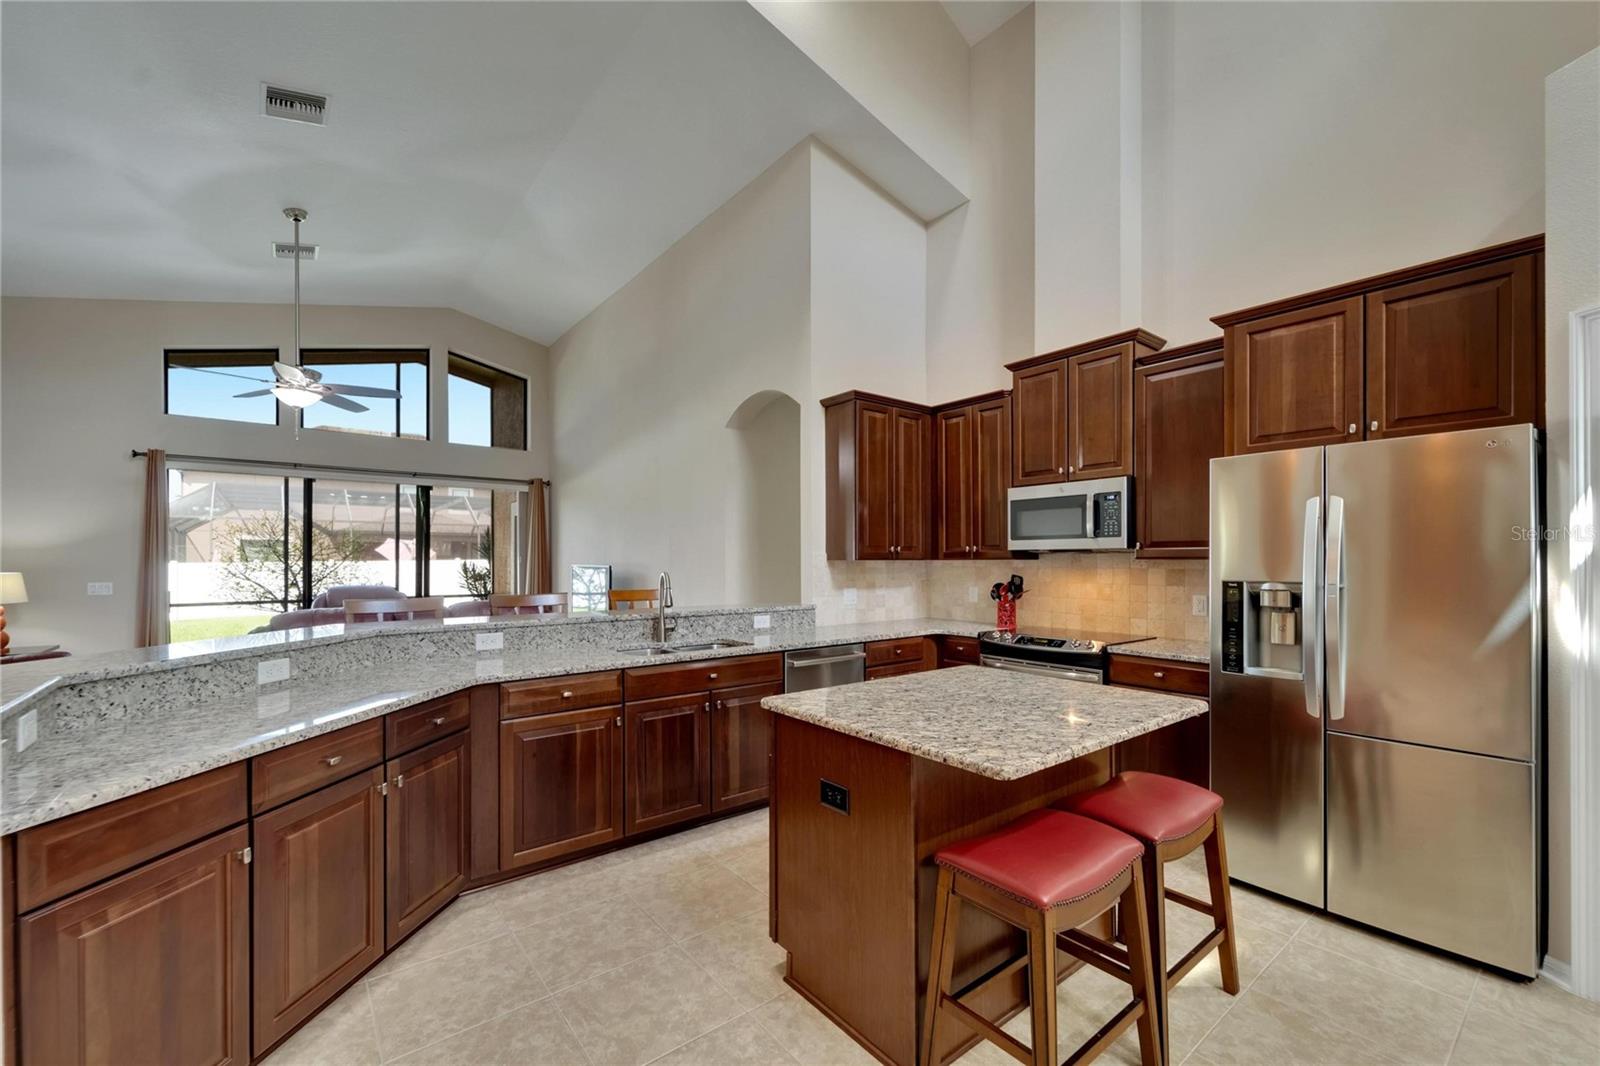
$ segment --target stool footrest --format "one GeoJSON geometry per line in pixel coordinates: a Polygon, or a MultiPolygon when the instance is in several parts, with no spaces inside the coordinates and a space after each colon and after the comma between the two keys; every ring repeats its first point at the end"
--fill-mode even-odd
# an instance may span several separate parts
{"type": "Polygon", "coordinates": [[[955,1016],[974,1030],[999,1046],[1019,1061],[1030,1066],[1034,1061],[1031,1049],[949,994],[941,994],[941,1008],[954,1012],[955,1016]]]}
{"type": "Polygon", "coordinates": [[[1029,961],[1029,955],[1025,951],[1017,956],[994,967],[979,977],[970,982],[959,991],[950,994],[958,1003],[978,995],[991,984],[1005,978],[1026,967],[1029,961]]]}
{"type": "Polygon", "coordinates": [[[1057,936],[1057,946],[1068,954],[1127,983],[1131,972],[1126,948],[1107,942],[1076,929],[1060,931],[1057,936]]]}
{"type": "Polygon", "coordinates": [[[1219,945],[1226,935],[1226,930],[1218,928],[1213,930],[1183,957],[1166,975],[1167,986],[1170,988],[1176,985],[1189,971],[1193,969],[1204,956],[1219,945]]]}
{"type": "Polygon", "coordinates": [[[1072,1066],[1092,1059],[1100,1054],[1122,1035],[1146,1010],[1146,1004],[1136,1000],[1127,1004],[1124,1008],[1097,1031],[1095,1035],[1064,1062],[1061,1066],[1072,1066]]]}
{"type": "Polygon", "coordinates": [[[1166,899],[1201,913],[1209,917],[1214,917],[1215,911],[1211,903],[1189,895],[1180,891],[1169,887],[1165,889],[1166,899]]]}

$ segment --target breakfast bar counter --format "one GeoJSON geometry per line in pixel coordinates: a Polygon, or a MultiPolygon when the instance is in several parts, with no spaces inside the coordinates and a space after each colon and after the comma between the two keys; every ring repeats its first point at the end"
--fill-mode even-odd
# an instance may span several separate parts
{"type": "MultiPolygon", "coordinates": [[[[775,713],[771,807],[771,933],[788,952],[787,982],[881,1060],[908,1066],[917,1061],[921,997],[927,978],[936,872],[931,856],[947,844],[996,829],[1019,816],[1105,782],[1113,772],[1116,746],[1207,712],[1202,700],[970,666],[766,698],[762,705],[775,713]]],[[[971,913],[964,923],[955,964],[958,987],[1014,955],[1021,934],[987,915],[971,913]]],[[[1006,1019],[1026,1002],[1023,972],[999,982],[974,1007],[992,1019],[1006,1019]]],[[[935,1061],[942,1061],[974,1037],[952,1028],[935,1061]]]]}

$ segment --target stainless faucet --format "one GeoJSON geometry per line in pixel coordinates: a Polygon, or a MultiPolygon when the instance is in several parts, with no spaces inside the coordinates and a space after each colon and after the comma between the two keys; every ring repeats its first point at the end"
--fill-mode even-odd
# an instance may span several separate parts
{"type": "Polygon", "coordinates": [[[668,608],[673,605],[671,580],[669,572],[663,571],[660,574],[657,602],[658,606],[653,628],[653,640],[658,643],[666,643],[677,626],[676,620],[669,620],[666,613],[668,608]]]}

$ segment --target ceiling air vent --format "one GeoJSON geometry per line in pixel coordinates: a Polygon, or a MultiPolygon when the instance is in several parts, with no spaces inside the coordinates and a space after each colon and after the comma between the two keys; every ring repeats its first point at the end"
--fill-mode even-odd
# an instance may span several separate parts
{"type": "Polygon", "coordinates": [[[273,241],[273,255],[279,259],[291,259],[295,257],[297,247],[300,260],[316,260],[320,246],[312,244],[301,244],[297,246],[292,242],[273,241]]]}
{"type": "Polygon", "coordinates": [[[325,125],[327,98],[322,95],[280,88],[263,84],[263,113],[268,116],[314,125],[325,125]]]}

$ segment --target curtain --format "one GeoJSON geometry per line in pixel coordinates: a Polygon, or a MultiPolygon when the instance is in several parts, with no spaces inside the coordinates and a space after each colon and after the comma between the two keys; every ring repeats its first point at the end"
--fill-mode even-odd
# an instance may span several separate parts
{"type": "Polygon", "coordinates": [[[552,562],[548,520],[549,502],[548,496],[549,483],[542,479],[532,479],[529,484],[526,528],[528,532],[524,572],[525,592],[532,594],[553,592],[552,562]]]}
{"type": "Polygon", "coordinates": [[[139,613],[137,625],[137,646],[151,646],[169,643],[168,604],[168,505],[165,451],[151,448],[146,454],[143,521],[139,567],[139,613]]]}

